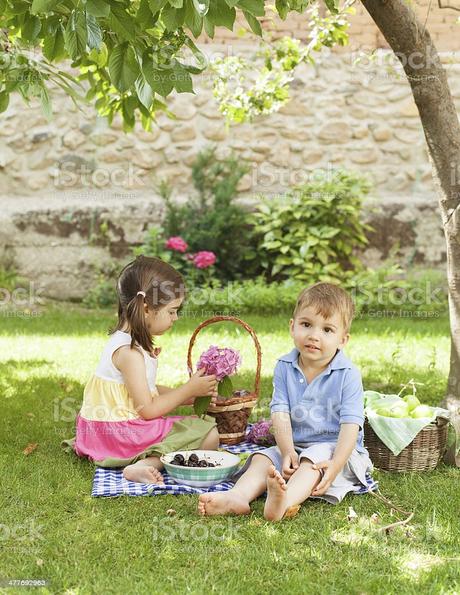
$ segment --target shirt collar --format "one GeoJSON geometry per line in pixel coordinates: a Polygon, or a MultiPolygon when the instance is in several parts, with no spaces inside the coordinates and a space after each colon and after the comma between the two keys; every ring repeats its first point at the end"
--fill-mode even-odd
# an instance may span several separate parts
{"type": "MultiPolygon", "coordinates": [[[[329,364],[325,371],[330,373],[330,371],[334,370],[352,368],[352,364],[350,360],[346,357],[342,350],[338,350],[336,354],[329,364]]],[[[290,363],[295,367],[298,367],[298,360],[299,352],[297,348],[294,348],[291,352],[279,358],[279,361],[290,363]]]]}

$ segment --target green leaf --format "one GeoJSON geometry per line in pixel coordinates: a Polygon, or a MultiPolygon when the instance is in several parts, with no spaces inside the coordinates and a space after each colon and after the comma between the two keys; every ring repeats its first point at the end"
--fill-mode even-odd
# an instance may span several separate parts
{"type": "Polygon", "coordinates": [[[165,97],[166,97],[170,94],[174,87],[174,72],[171,70],[159,70],[154,67],[150,57],[144,56],[142,64],[142,72],[146,80],[152,89],[152,90],[165,97]]]}
{"type": "Polygon", "coordinates": [[[150,9],[154,15],[164,7],[167,1],[168,0],[148,0],[149,5],[150,9]]]}
{"type": "Polygon", "coordinates": [[[31,14],[35,15],[36,14],[46,13],[51,11],[59,4],[60,0],[33,0],[32,5],[30,9],[31,14]]]}
{"type": "Polygon", "coordinates": [[[109,19],[109,26],[123,39],[129,41],[134,41],[136,34],[134,18],[127,11],[120,7],[112,4],[109,19]]]}
{"type": "Polygon", "coordinates": [[[208,10],[209,12],[210,0],[201,0],[203,1],[197,0],[193,0],[193,2],[195,9],[198,13],[198,14],[203,17],[207,14],[208,10]]]}
{"type": "Polygon", "coordinates": [[[15,2],[8,4],[10,5],[7,4],[9,14],[13,15],[17,15],[24,14],[29,12],[31,8],[30,3],[23,0],[16,0],[15,2]]]}
{"type": "Polygon", "coordinates": [[[5,112],[8,107],[9,103],[9,93],[8,93],[4,91],[0,93],[0,113],[5,112]]]}
{"type": "Polygon", "coordinates": [[[115,47],[110,54],[108,64],[109,72],[112,82],[117,89],[122,92],[126,91],[132,86],[139,74],[139,67],[133,48],[126,42],[115,47]]]}
{"type": "Polygon", "coordinates": [[[96,19],[93,15],[87,13],[86,18],[87,25],[87,29],[88,45],[91,50],[95,49],[98,50],[101,48],[102,40],[102,32],[96,19]]]}
{"type": "Polygon", "coordinates": [[[324,0],[325,3],[327,7],[331,13],[336,14],[339,12],[338,9],[338,0],[324,0]]]}
{"type": "Polygon", "coordinates": [[[200,35],[203,27],[203,19],[201,15],[195,10],[195,6],[193,0],[185,0],[185,23],[188,27],[196,39],[200,35]]]}
{"type": "Polygon", "coordinates": [[[194,406],[193,404],[194,411],[196,415],[201,416],[205,414],[211,401],[212,397],[208,396],[204,397],[197,397],[194,401],[194,406]]]}
{"type": "Polygon", "coordinates": [[[99,50],[95,49],[91,50],[88,55],[89,59],[95,63],[100,69],[107,65],[108,53],[107,47],[103,41],[99,50]]]}
{"type": "Polygon", "coordinates": [[[261,36],[262,36],[262,29],[260,24],[256,17],[255,17],[247,11],[243,11],[243,13],[251,29],[256,35],[261,36]]]}
{"type": "Polygon", "coordinates": [[[162,11],[161,18],[166,28],[170,32],[175,32],[183,25],[185,17],[185,7],[177,8],[167,5],[162,11]]]}
{"type": "Polygon", "coordinates": [[[71,14],[64,34],[65,44],[65,48],[72,59],[75,59],[83,54],[86,50],[87,36],[87,31],[85,13],[79,10],[74,10],[71,14]]]}
{"type": "Polygon", "coordinates": [[[182,8],[183,6],[184,0],[168,0],[170,5],[174,7],[175,8],[182,8]]]}
{"type": "Polygon", "coordinates": [[[231,397],[233,394],[233,384],[229,376],[225,376],[218,384],[218,394],[223,397],[231,397]]]}
{"type": "Polygon", "coordinates": [[[206,32],[208,36],[212,39],[214,38],[215,30],[214,24],[209,20],[207,16],[205,16],[204,19],[204,27],[206,32]]]}
{"type": "Polygon", "coordinates": [[[123,100],[122,105],[122,115],[124,120],[125,126],[125,130],[131,131],[135,125],[135,110],[138,105],[138,100],[136,96],[129,96],[123,100]]]}
{"type": "Polygon", "coordinates": [[[182,65],[176,64],[174,68],[174,87],[178,93],[184,93],[186,92],[193,93],[193,84],[192,79],[189,73],[182,65]]]}
{"type": "Polygon", "coordinates": [[[95,17],[100,17],[105,18],[109,16],[110,10],[110,5],[103,0],[87,0],[86,9],[88,13],[95,17]]]}
{"type": "Polygon", "coordinates": [[[41,29],[41,23],[40,19],[36,16],[26,14],[24,20],[24,24],[21,29],[21,38],[27,41],[32,42],[36,39],[41,29]]]}
{"type": "Polygon", "coordinates": [[[154,25],[155,21],[148,3],[148,0],[141,0],[139,6],[136,16],[136,20],[138,23],[146,28],[148,28],[154,25]]]}
{"type": "Polygon", "coordinates": [[[234,23],[236,16],[236,12],[235,8],[231,8],[226,4],[225,0],[214,0],[210,4],[208,12],[206,18],[212,25],[217,26],[223,26],[227,28],[232,31],[234,23]]]}
{"type": "Polygon", "coordinates": [[[50,61],[58,61],[64,58],[66,55],[64,44],[64,32],[62,26],[59,26],[54,35],[50,35],[45,38],[43,44],[43,53],[46,58],[50,61]]]}
{"type": "Polygon", "coordinates": [[[140,102],[144,106],[148,109],[151,107],[153,99],[153,94],[152,90],[150,86],[142,75],[139,75],[135,82],[135,86],[136,92],[140,102]]]}
{"type": "Polygon", "coordinates": [[[40,98],[42,110],[45,116],[48,120],[51,120],[52,116],[52,111],[50,99],[47,91],[45,87],[43,86],[40,93],[40,98]]]}
{"type": "Polygon", "coordinates": [[[275,6],[278,13],[281,19],[284,20],[286,19],[289,11],[289,6],[287,0],[275,0],[275,6]]]}
{"type": "Polygon", "coordinates": [[[255,16],[265,16],[265,11],[264,0],[240,0],[237,5],[240,8],[250,13],[255,16]]]}

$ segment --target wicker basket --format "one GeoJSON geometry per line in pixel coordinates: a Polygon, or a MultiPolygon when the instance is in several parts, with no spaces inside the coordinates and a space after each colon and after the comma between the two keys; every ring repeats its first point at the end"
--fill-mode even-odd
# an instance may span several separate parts
{"type": "Polygon", "coordinates": [[[435,469],[446,449],[448,429],[448,421],[442,417],[436,420],[421,430],[407,447],[403,449],[399,455],[395,456],[376,434],[366,419],[364,425],[364,443],[369,452],[370,457],[375,466],[383,470],[395,472],[418,471],[429,471],[435,469]]]}
{"type": "Polygon", "coordinates": [[[198,333],[204,328],[217,322],[228,321],[235,323],[243,327],[251,335],[256,349],[257,357],[257,365],[254,390],[246,395],[233,397],[222,399],[222,403],[211,403],[208,408],[207,413],[215,418],[221,443],[233,445],[242,442],[245,437],[248,419],[252,409],[255,405],[259,396],[260,388],[261,362],[261,349],[260,344],[254,331],[247,323],[233,316],[217,316],[206,320],[197,327],[190,340],[187,359],[188,369],[190,376],[193,372],[191,354],[198,333]]]}

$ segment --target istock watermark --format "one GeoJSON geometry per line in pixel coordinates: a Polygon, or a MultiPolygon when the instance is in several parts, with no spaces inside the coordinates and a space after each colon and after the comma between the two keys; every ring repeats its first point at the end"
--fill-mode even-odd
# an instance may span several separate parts
{"type": "Polygon", "coordinates": [[[156,548],[160,542],[161,544],[172,541],[180,545],[181,550],[185,549],[196,550],[198,542],[199,544],[207,543],[213,546],[224,543],[237,537],[240,527],[232,518],[221,519],[211,523],[181,519],[174,516],[167,517],[153,517],[152,522],[152,542],[156,548]]]}
{"type": "Polygon", "coordinates": [[[375,287],[365,282],[359,284],[351,290],[352,299],[362,305],[402,306],[405,305],[415,306],[432,305],[442,305],[445,301],[445,292],[444,288],[433,284],[429,281],[416,287],[390,287],[382,285],[375,287]]]}
{"type": "Polygon", "coordinates": [[[0,548],[17,549],[29,551],[30,549],[39,545],[44,541],[43,526],[36,523],[35,519],[31,519],[30,521],[16,524],[14,523],[0,523],[0,548]]]}
{"type": "Polygon", "coordinates": [[[94,188],[113,187],[122,187],[126,188],[137,187],[142,187],[146,185],[143,175],[146,171],[134,167],[130,161],[125,167],[120,167],[108,168],[99,166],[97,167],[91,163],[80,163],[70,162],[59,164],[54,171],[54,185],[56,188],[63,189],[75,187],[94,188]]]}
{"type": "Polygon", "coordinates": [[[0,287],[0,316],[11,318],[33,318],[41,315],[41,313],[37,308],[46,304],[43,294],[46,289],[42,286],[38,286],[32,281],[25,287],[17,287],[13,289],[10,288],[0,287]]]}

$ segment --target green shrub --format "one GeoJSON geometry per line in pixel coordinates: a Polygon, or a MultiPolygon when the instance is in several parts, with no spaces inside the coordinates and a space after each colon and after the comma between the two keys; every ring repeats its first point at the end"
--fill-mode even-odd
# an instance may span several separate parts
{"type": "Polygon", "coordinates": [[[354,253],[368,243],[364,233],[368,228],[360,218],[362,201],[370,189],[369,183],[359,175],[342,170],[336,170],[332,172],[321,172],[317,179],[296,188],[275,200],[264,200],[258,207],[254,216],[256,232],[259,236],[259,246],[254,258],[258,259],[269,281],[289,279],[298,280],[308,283],[316,281],[341,281],[352,276],[353,272],[362,268],[360,261],[354,253]]]}
{"type": "Polygon", "coordinates": [[[112,307],[117,304],[116,283],[116,279],[124,264],[114,260],[99,268],[96,272],[93,284],[81,302],[88,308],[101,308],[112,307]]]}
{"type": "Polygon", "coordinates": [[[211,147],[200,152],[192,166],[192,177],[196,194],[189,197],[186,204],[177,204],[171,199],[172,190],[164,183],[159,189],[165,204],[166,211],[163,227],[165,237],[180,236],[187,242],[191,252],[203,250],[214,252],[217,258],[215,274],[221,281],[230,281],[254,276],[260,268],[257,262],[249,256],[255,249],[253,229],[248,220],[249,214],[247,210],[235,202],[238,183],[247,171],[247,167],[241,164],[241,160],[234,154],[219,162],[216,156],[216,147],[211,147]]]}

